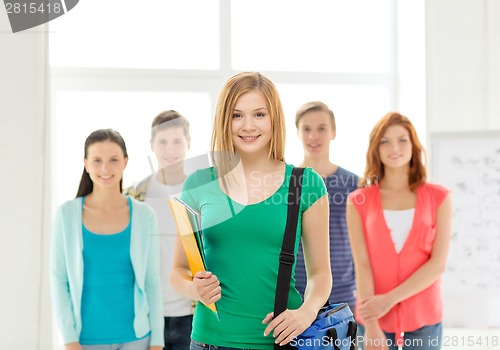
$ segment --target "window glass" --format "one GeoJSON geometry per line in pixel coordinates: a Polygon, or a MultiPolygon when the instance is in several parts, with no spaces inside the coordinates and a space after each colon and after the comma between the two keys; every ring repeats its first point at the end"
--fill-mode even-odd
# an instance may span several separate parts
{"type": "Polygon", "coordinates": [[[49,23],[50,29],[50,66],[134,68],[183,69],[219,69],[219,2],[214,0],[210,1],[198,0],[175,1],[149,0],[133,1],[127,0],[84,0],[66,14],[49,23]]]}
{"type": "Polygon", "coordinates": [[[350,1],[336,0],[314,0],[305,2],[294,0],[255,0],[251,1],[231,1],[231,44],[233,68],[240,70],[311,71],[317,72],[366,73],[386,73],[390,71],[391,57],[391,37],[390,0],[354,0],[350,1]]]}

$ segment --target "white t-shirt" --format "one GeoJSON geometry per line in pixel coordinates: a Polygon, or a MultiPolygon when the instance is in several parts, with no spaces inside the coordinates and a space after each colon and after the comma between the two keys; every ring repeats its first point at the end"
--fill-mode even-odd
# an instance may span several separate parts
{"type": "Polygon", "coordinates": [[[163,302],[164,316],[169,317],[185,316],[193,313],[192,301],[177,294],[172,287],[170,283],[170,276],[172,269],[174,247],[176,238],[176,229],[175,222],[168,203],[168,199],[175,196],[179,198],[182,188],[183,183],[176,185],[165,185],[158,181],[155,174],[150,179],[145,198],[145,202],[149,205],[156,211],[160,236],[160,268],[162,279],[163,302]]]}
{"type": "Polygon", "coordinates": [[[415,210],[413,207],[412,209],[402,210],[383,210],[386,223],[391,232],[391,236],[396,252],[399,253],[402,249],[407,239],[413,224],[413,219],[415,210]]]}

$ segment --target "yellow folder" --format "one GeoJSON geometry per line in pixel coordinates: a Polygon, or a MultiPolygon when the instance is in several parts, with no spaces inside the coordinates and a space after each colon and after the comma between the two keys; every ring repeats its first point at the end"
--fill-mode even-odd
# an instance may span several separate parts
{"type": "MultiPolygon", "coordinates": [[[[177,229],[177,233],[181,240],[189,265],[193,277],[198,271],[206,271],[206,267],[202,237],[200,215],[181,200],[178,198],[168,200],[170,208],[176,223],[177,229]]],[[[215,303],[205,305],[218,315],[217,309],[215,303]]]]}

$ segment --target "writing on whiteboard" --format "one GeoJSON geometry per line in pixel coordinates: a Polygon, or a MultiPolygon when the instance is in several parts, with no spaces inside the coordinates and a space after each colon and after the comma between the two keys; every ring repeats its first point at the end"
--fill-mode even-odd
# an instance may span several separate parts
{"type": "Polygon", "coordinates": [[[434,181],[443,185],[451,190],[453,206],[452,231],[452,237],[447,269],[443,277],[443,294],[448,295],[478,296],[485,295],[498,295],[500,291],[500,138],[490,138],[479,137],[456,139],[452,138],[440,140],[438,149],[433,149],[433,157],[437,157],[433,162],[434,181]]]}

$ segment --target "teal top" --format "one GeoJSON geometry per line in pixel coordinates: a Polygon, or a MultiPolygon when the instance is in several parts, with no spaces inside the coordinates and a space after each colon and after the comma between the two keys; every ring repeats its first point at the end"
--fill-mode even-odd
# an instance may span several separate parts
{"type": "MultiPolygon", "coordinates": [[[[55,318],[61,335],[65,344],[79,341],[82,329],[82,320],[81,307],[84,277],[82,215],[82,198],[77,198],[63,204],[57,209],[53,226],[50,255],[50,275],[52,302],[55,318]]],[[[131,209],[130,258],[134,273],[134,285],[133,289],[134,309],[133,329],[137,338],[141,338],[150,334],[150,345],[164,346],[164,320],[162,310],[162,300],[159,264],[158,232],[156,216],[153,210],[145,204],[130,198],[131,209]]]]}
{"type": "MultiPolygon", "coordinates": [[[[97,234],[90,231],[82,224],[83,238],[83,253],[84,275],[81,312],[82,322],[82,331],[80,335],[80,343],[85,345],[122,343],[137,340],[133,327],[134,317],[134,273],[130,255],[130,240],[131,228],[130,221],[124,230],[113,234],[97,234]]],[[[130,198],[128,198],[129,208],[131,208],[130,198]]]]}
{"type": "MultiPolygon", "coordinates": [[[[181,198],[201,214],[207,269],[215,274],[221,283],[222,297],[217,303],[220,321],[212,311],[200,302],[197,306],[194,315],[192,338],[197,342],[226,347],[258,349],[272,349],[274,345],[273,335],[263,336],[266,325],[261,323],[268,313],[273,312],[280,253],[286,223],[288,190],[292,166],[287,164],[283,183],[273,195],[261,202],[245,206],[230,199],[221,189],[214,168],[200,170],[189,176],[185,182],[181,198]]],[[[305,168],[295,250],[296,252],[302,230],[301,225],[303,213],[321,197],[327,193],[324,182],[320,176],[310,168],[305,168]]],[[[295,289],[295,279],[292,272],[288,304],[288,309],[297,309],[302,302],[299,292],[295,289]]]]}

